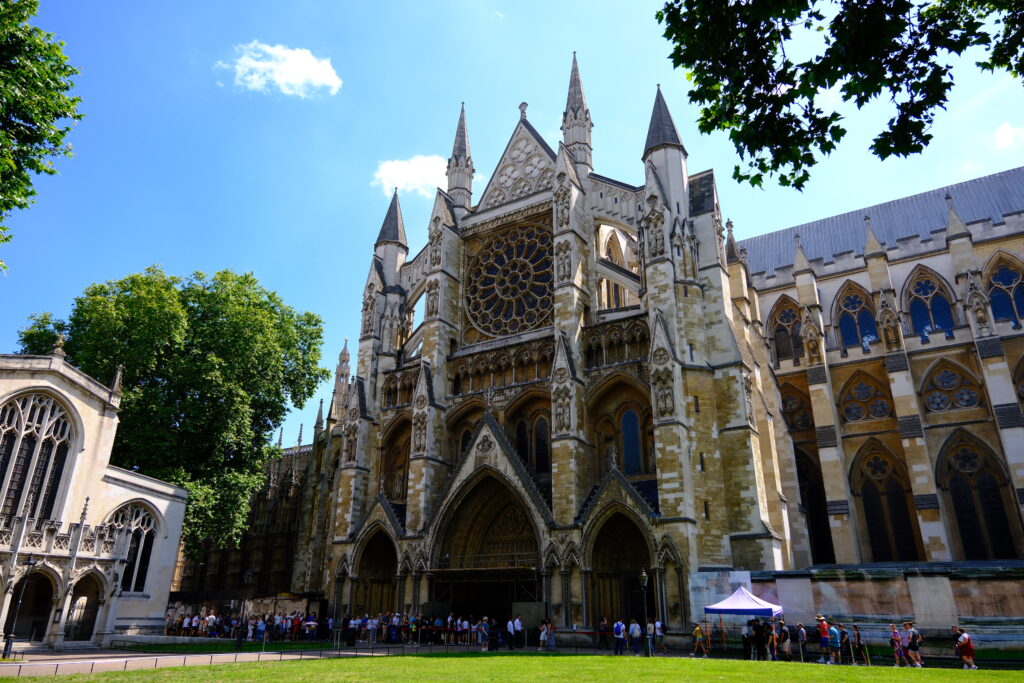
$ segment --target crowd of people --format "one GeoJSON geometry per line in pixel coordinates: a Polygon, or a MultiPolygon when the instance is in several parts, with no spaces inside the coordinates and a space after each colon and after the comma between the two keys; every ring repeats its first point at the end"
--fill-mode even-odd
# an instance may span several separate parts
{"type": "Polygon", "coordinates": [[[193,637],[226,638],[260,642],[311,641],[328,639],[334,627],[333,618],[329,617],[321,623],[315,612],[304,614],[296,611],[289,614],[281,613],[273,615],[268,614],[243,616],[237,613],[221,614],[211,611],[205,615],[187,614],[169,618],[166,629],[167,635],[193,637]]]}
{"type": "MultiPolygon", "coordinates": [[[[503,625],[488,617],[462,616],[451,613],[446,617],[425,618],[397,612],[347,616],[340,620],[337,632],[333,616],[319,621],[315,612],[304,614],[297,612],[246,616],[236,613],[222,615],[212,611],[206,614],[190,614],[168,617],[167,635],[234,639],[261,642],[292,642],[336,639],[350,646],[386,644],[419,646],[423,644],[478,646],[484,651],[500,649],[522,649],[535,642],[539,651],[557,652],[557,626],[547,618],[528,630],[520,615],[511,616],[503,625]]],[[[751,619],[740,634],[744,659],[767,661],[798,661],[837,665],[868,665],[870,653],[858,625],[846,626],[818,614],[810,635],[802,622],[790,627],[784,621],[751,619]]],[[[615,655],[624,655],[630,648],[634,656],[668,654],[665,639],[666,627],[659,618],[648,619],[645,628],[635,619],[618,618],[613,622],[602,616],[595,632],[590,633],[598,650],[612,650],[615,655]]],[[[924,637],[909,620],[900,627],[890,623],[888,644],[892,651],[895,667],[921,668],[924,664],[921,653],[924,637]]],[[[953,625],[954,651],[965,669],[976,669],[973,640],[963,627],[953,625]]],[[[711,644],[724,638],[717,626],[709,635],[700,623],[694,623],[691,632],[693,640],[690,656],[708,657],[711,644]]]]}

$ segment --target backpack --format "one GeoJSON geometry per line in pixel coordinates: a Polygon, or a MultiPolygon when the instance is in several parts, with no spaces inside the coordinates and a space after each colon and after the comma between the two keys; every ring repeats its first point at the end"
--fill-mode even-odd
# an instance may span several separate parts
{"type": "Polygon", "coordinates": [[[618,638],[622,637],[623,633],[623,624],[620,622],[616,622],[614,626],[614,635],[618,638]]]}

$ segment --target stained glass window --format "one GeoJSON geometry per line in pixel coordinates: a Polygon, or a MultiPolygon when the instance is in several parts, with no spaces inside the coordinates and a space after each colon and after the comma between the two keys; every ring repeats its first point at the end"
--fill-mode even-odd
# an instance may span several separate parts
{"type": "Polygon", "coordinates": [[[29,394],[13,398],[0,407],[0,487],[7,486],[0,490],[0,515],[48,519],[52,515],[73,434],[70,419],[65,410],[53,397],[42,394],[29,394]]]}
{"type": "Polygon", "coordinates": [[[814,420],[808,397],[798,389],[787,384],[782,387],[782,408],[783,416],[790,430],[800,431],[814,428],[814,420]]]}
{"type": "Polygon", "coordinates": [[[950,304],[951,296],[938,278],[928,273],[921,273],[912,278],[909,285],[908,309],[910,314],[912,330],[917,334],[928,333],[940,330],[949,332],[954,326],[954,321],[950,304]]]}
{"type": "Polygon", "coordinates": [[[642,473],[642,462],[641,458],[642,450],[639,419],[637,413],[631,409],[624,411],[621,420],[621,429],[623,453],[624,473],[628,475],[642,473]]]}
{"type": "Polygon", "coordinates": [[[801,324],[798,306],[789,297],[784,297],[777,306],[770,327],[775,344],[776,358],[782,360],[801,357],[803,355],[802,340],[800,334],[800,328],[801,324]]]}
{"type": "Polygon", "coordinates": [[[1020,326],[1020,321],[1024,315],[1024,287],[1020,270],[1008,265],[1001,265],[990,277],[990,283],[989,294],[993,313],[996,321],[1012,321],[1015,327],[1020,326]]]}
{"type": "Polygon", "coordinates": [[[1010,527],[1011,514],[1007,514],[1008,504],[1013,498],[1004,469],[992,453],[973,437],[960,433],[953,436],[941,452],[939,469],[940,483],[948,492],[965,559],[970,560],[1001,559],[1015,559],[1017,555],[1010,527]]]}
{"type": "Polygon", "coordinates": [[[139,592],[144,591],[156,534],[156,521],[148,508],[137,503],[127,505],[117,510],[111,518],[112,523],[129,534],[129,544],[126,563],[121,579],[121,590],[139,592]]]}
{"type": "Polygon", "coordinates": [[[982,399],[980,389],[975,381],[967,376],[963,371],[947,362],[944,362],[936,368],[931,373],[923,391],[923,398],[927,412],[939,412],[959,408],[968,408],[980,405],[982,399]]]}
{"type": "Polygon", "coordinates": [[[855,422],[864,420],[881,419],[891,417],[893,413],[892,401],[888,391],[884,390],[878,382],[863,373],[857,373],[848,383],[840,401],[840,412],[845,422],[855,422]]]}
{"type": "Polygon", "coordinates": [[[873,561],[914,561],[919,559],[915,518],[911,512],[910,488],[905,469],[890,453],[876,447],[860,457],[854,489],[860,496],[873,561]]]}
{"type": "Polygon", "coordinates": [[[837,313],[837,324],[841,343],[844,348],[860,346],[864,346],[878,340],[877,329],[873,307],[869,297],[858,288],[848,284],[839,294],[839,307],[837,313]]]}

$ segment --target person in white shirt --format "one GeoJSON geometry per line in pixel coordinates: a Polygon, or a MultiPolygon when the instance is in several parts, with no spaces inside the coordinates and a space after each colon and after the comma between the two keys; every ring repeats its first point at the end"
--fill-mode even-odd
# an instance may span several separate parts
{"type": "Polygon", "coordinates": [[[660,619],[656,619],[654,623],[655,629],[655,641],[658,648],[662,653],[667,654],[667,648],[664,643],[664,624],[660,619]]]}
{"type": "Polygon", "coordinates": [[[506,638],[509,650],[513,650],[515,646],[515,624],[513,619],[509,619],[506,626],[506,638]]]}
{"type": "Polygon", "coordinates": [[[524,632],[520,614],[516,616],[514,620],[515,642],[515,646],[520,649],[524,647],[525,643],[523,639],[524,632]]]}
{"type": "Polygon", "coordinates": [[[371,617],[368,622],[368,630],[370,642],[371,644],[375,644],[377,640],[378,621],[375,617],[371,617]]]}

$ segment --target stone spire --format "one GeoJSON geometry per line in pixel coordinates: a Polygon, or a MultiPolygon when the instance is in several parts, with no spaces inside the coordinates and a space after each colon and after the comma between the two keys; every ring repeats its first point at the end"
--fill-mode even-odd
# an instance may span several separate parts
{"type": "Polygon", "coordinates": [[[297,445],[300,446],[302,445],[303,433],[303,426],[301,423],[298,435],[297,445]]]}
{"type": "Polygon", "coordinates": [[[376,241],[375,246],[387,243],[394,243],[408,249],[403,219],[396,188],[393,194],[390,205],[376,241]]]}
{"type": "Polygon", "coordinates": [[[733,232],[733,223],[730,218],[726,222],[727,239],[726,237],[726,255],[727,263],[731,264],[740,261],[740,256],[733,232]]]}
{"type": "Polygon", "coordinates": [[[457,207],[467,208],[471,205],[472,189],[472,180],[474,172],[468,138],[465,115],[464,102],[461,107],[451,156],[448,161],[448,166],[446,174],[448,179],[448,193],[457,207]]]}
{"type": "Polygon", "coordinates": [[[282,448],[283,446],[283,425],[280,429],[279,434],[279,438],[277,444],[278,448],[282,448]]]}
{"type": "Polygon", "coordinates": [[[951,194],[947,192],[945,195],[945,199],[947,206],[947,238],[960,233],[967,232],[967,228],[960,215],[955,207],[951,194]]]}
{"type": "Polygon", "coordinates": [[[796,251],[793,263],[793,270],[794,274],[798,273],[805,270],[811,270],[809,262],[804,252],[799,234],[794,235],[796,246],[796,251]]]}
{"type": "Polygon", "coordinates": [[[124,364],[117,364],[114,380],[111,389],[112,393],[121,394],[122,390],[123,376],[125,368],[124,364]]]}
{"type": "Polygon", "coordinates": [[[864,219],[865,225],[865,243],[863,255],[866,258],[873,255],[884,254],[884,249],[874,233],[870,217],[865,215],[864,219]]]}
{"type": "Polygon", "coordinates": [[[680,148],[686,154],[685,148],[683,146],[659,85],[657,91],[651,117],[643,155],[644,159],[654,149],[664,146],[672,146],[680,148]]]}
{"type": "Polygon", "coordinates": [[[578,174],[584,175],[592,169],[592,148],[591,137],[592,121],[580,78],[577,60],[574,51],[569,82],[566,107],[563,116],[562,130],[564,144],[571,154],[576,165],[578,174]]]}
{"type": "Polygon", "coordinates": [[[348,339],[346,336],[344,343],[343,348],[339,354],[335,375],[335,383],[332,401],[328,417],[336,422],[341,422],[348,395],[350,367],[349,368],[350,355],[347,347],[348,339]]]}
{"type": "Polygon", "coordinates": [[[323,399],[321,398],[319,402],[318,412],[314,426],[314,429],[317,431],[321,430],[323,426],[323,399]]]}

